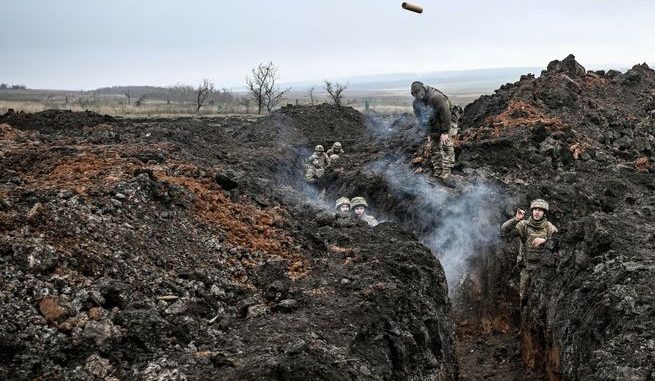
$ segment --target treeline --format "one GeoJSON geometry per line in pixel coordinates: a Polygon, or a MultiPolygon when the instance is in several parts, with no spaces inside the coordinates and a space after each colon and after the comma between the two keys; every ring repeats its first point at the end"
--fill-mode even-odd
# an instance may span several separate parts
{"type": "MultiPolygon", "coordinates": [[[[145,86],[119,86],[100,88],[94,91],[99,95],[122,95],[129,99],[137,101],[140,100],[156,100],[168,102],[183,103],[196,103],[199,89],[190,85],[179,84],[167,87],[145,86]]],[[[238,103],[239,99],[226,87],[221,89],[213,89],[207,96],[206,104],[216,104],[220,103],[229,104],[238,103]]]]}
{"type": "Polygon", "coordinates": [[[6,83],[0,83],[0,90],[26,90],[27,88],[27,86],[23,85],[18,85],[16,84],[10,85],[6,83]]]}

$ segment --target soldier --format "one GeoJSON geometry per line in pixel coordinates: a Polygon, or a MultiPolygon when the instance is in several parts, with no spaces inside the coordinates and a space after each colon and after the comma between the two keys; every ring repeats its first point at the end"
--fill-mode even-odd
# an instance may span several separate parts
{"type": "Polygon", "coordinates": [[[337,214],[349,214],[351,205],[351,200],[346,197],[342,197],[338,199],[337,198],[335,208],[337,212],[337,214]]]}
{"type": "Polygon", "coordinates": [[[351,200],[351,207],[354,211],[354,215],[355,219],[360,219],[366,222],[371,226],[375,226],[378,224],[377,220],[373,217],[366,214],[366,208],[368,208],[368,205],[366,201],[363,197],[356,197],[351,200]]]}
{"type": "Polygon", "coordinates": [[[346,197],[342,197],[337,199],[335,207],[336,210],[335,217],[336,226],[341,227],[352,227],[356,225],[356,222],[354,218],[350,213],[350,209],[351,201],[346,197]]]}
{"type": "Polygon", "coordinates": [[[330,156],[334,154],[338,155],[342,155],[344,152],[342,148],[342,146],[340,142],[336,142],[332,145],[334,146],[327,151],[327,155],[330,156]]]}
{"type": "Polygon", "coordinates": [[[518,236],[520,240],[520,247],[517,259],[517,263],[522,269],[520,275],[520,284],[519,291],[522,304],[532,278],[532,274],[539,264],[543,244],[549,239],[558,231],[556,227],[545,218],[545,214],[549,209],[549,205],[544,199],[537,199],[532,201],[530,206],[531,214],[529,220],[524,220],[525,213],[522,209],[517,210],[515,217],[510,219],[503,224],[501,228],[501,234],[505,237],[514,236],[518,236]]]}
{"type": "Polygon", "coordinates": [[[318,157],[312,157],[310,163],[306,165],[305,180],[308,183],[312,184],[316,184],[319,178],[323,176],[325,169],[321,165],[320,161],[318,157]]]}
{"type": "Polygon", "coordinates": [[[412,82],[411,89],[411,93],[414,98],[413,107],[415,115],[421,125],[428,129],[428,142],[430,145],[430,153],[433,172],[433,176],[440,178],[446,185],[451,185],[450,177],[452,168],[455,162],[455,154],[452,140],[457,133],[457,121],[461,108],[454,108],[449,99],[441,92],[435,88],[428,86],[424,86],[423,82],[412,82]]]}
{"type": "Polygon", "coordinates": [[[318,158],[321,166],[326,169],[331,163],[329,157],[324,151],[324,147],[321,145],[317,145],[316,144],[314,153],[308,158],[308,162],[312,162],[313,158],[318,158]]]}

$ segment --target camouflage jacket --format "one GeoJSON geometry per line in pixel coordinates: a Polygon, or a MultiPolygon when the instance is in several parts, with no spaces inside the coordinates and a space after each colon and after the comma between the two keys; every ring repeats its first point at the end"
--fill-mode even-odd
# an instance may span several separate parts
{"type": "Polygon", "coordinates": [[[319,178],[324,174],[325,170],[322,168],[315,168],[315,167],[311,165],[307,165],[306,168],[305,177],[305,181],[308,183],[317,183],[319,178]]]}
{"type": "Polygon", "coordinates": [[[425,98],[421,99],[415,99],[413,103],[414,114],[422,125],[428,128],[428,133],[433,136],[448,133],[451,128],[451,113],[452,105],[449,99],[440,91],[430,86],[425,86],[426,90],[425,98]]]}
{"type": "Polygon", "coordinates": [[[327,152],[327,155],[328,157],[334,154],[338,155],[342,155],[344,152],[342,148],[339,152],[335,152],[334,148],[330,148],[327,152]]]}
{"type": "Polygon", "coordinates": [[[331,163],[328,155],[324,152],[322,154],[318,155],[314,152],[307,160],[308,164],[312,162],[314,158],[318,158],[321,166],[324,168],[330,165],[331,163]]]}
{"type": "Polygon", "coordinates": [[[511,218],[504,223],[501,228],[501,234],[505,237],[517,236],[520,240],[519,259],[524,259],[529,262],[539,262],[543,245],[536,248],[532,246],[532,241],[537,238],[551,239],[554,234],[558,231],[556,227],[544,218],[542,221],[536,222],[531,219],[525,220],[518,220],[511,218]]]}

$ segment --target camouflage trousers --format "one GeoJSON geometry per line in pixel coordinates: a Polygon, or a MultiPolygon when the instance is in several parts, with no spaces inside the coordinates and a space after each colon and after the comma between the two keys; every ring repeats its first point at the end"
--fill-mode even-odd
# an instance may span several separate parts
{"type": "Polygon", "coordinates": [[[457,133],[457,125],[453,123],[448,134],[450,138],[449,142],[445,144],[441,143],[439,134],[435,134],[431,135],[431,141],[432,139],[430,150],[431,163],[434,177],[439,177],[446,178],[450,176],[451,170],[455,163],[455,154],[453,140],[457,133]]]}
{"type": "Polygon", "coordinates": [[[520,275],[519,291],[520,299],[523,303],[525,297],[527,296],[527,292],[531,282],[533,272],[539,267],[535,264],[527,263],[525,267],[521,270],[520,275]]]}

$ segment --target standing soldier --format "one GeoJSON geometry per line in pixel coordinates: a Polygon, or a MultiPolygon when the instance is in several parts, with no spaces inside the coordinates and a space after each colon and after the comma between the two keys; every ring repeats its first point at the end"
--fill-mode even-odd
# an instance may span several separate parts
{"type": "Polygon", "coordinates": [[[522,304],[526,295],[526,291],[530,284],[534,270],[538,268],[541,255],[542,255],[542,245],[558,231],[556,227],[545,218],[545,214],[549,209],[549,205],[544,199],[537,199],[532,201],[530,206],[531,214],[529,220],[524,220],[525,213],[522,209],[517,210],[515,217],[505,222],[501,228],[501,233],[503,237],[518,236],[520,240],[520,247],[517,259],[517,263],[522,269],[520,275],[520,284],[519,291],[522,304]]]}
{"type": "Polygon", "coordinates": [[[356,219],[360,219],[366,222],[371,226],[375,226],[379,223],[375,218],[367,214],[366,210],[368,207],[366,200],[362,197],[354,197],[351,201],[351,207],[354,211],[354,216],[356,219]]]}
{"type": "Polygon", "coordinates": [[[312,163],[311,162],[314,158],[318,158],[321,166],[326,169],[331,163],[329,157],[324,151],[324,147],[321,145],[317,145],[316,144],[314,153],[308,158],[308,162],[312,163]]]}
{"type": "Polygon", "coordinates": [[[458,109],[454,108],[451,102],[441,91],[417,81],[412,83],[411,88],[411,95],[415,98],[413,102],[413,108],[415,115],[422,126],[428,129],[428,142],[430,145],[430,153],[433,172],[433,176],[442,180],[446,185],[451,185],[450,177],[452,168],[455,162],[455,155],[453,142],[452,140],[457,133],[457,127],[458,109]]]}

